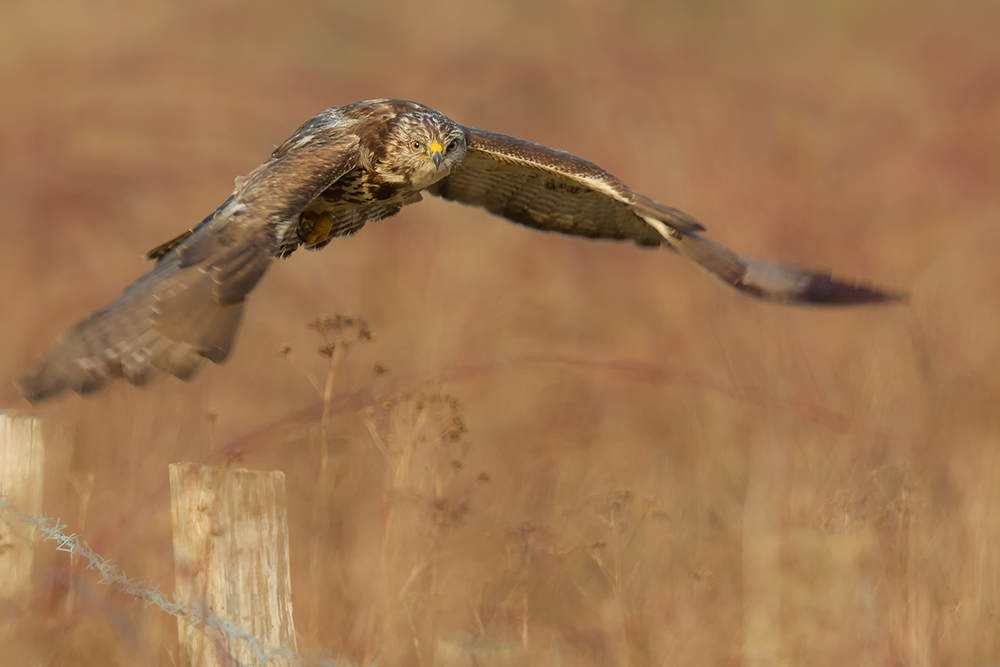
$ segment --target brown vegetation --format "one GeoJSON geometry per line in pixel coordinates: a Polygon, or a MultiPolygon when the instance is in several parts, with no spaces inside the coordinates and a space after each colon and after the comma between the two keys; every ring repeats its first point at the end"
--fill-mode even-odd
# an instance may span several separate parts
{"type": "MultiPolygon", "coordinates": [[[[299,123],[323,107],[382,95],[416,99],[464,122],[569,150],[604,166],[640,191],[697,216],[720,242],[754,255],[819,265],[912,291],[909,306],[829,311],[773,307],[738,296],[667,253],[535,234],[473,210],[430,200],[326,248],[276,264],[254,295],[233,359],[185,384],[169,378],[141,391],[120,385],[92,399],[65,398],[39,408],[50,438],[45,506],[133,576],[173,586],[166,465],[184,459],[283,470],[288,477],[294,607],[301,654],[429,666],[435,639],[460,632],[526,644],[533,664],[616,665],[709,664],[988,664],[1000,661],[1000,428],[1000,264],[991,259],[1000,240],[1000,10],[995,2],[618,2],[360,3],[41,2],[9,0],[0,7],[0,302],[3,314],[0,378],[15,378],[74,320],[106,302],[143,270],[140,255],[204,216],[299,123]],[[327,311],[361,315],[375,338],[358,330],[308,330],[305,323],[327,311]]],[[[34,599],[25,611],[2,610],[0,642],[6,665],[173,665],[176,621],[102,586],[63,554],[41,546],[34,599]]],[[[0,390],[1,406],[26,408],[9,383],[0,390]]]]}

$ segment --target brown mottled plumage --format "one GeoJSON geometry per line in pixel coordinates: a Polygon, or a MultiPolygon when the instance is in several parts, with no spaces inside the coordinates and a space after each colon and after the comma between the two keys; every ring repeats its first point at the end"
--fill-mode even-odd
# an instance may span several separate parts
{"type": "Polygon", "coordinates": [[[325,246],[331,239],[357,232],[365,223],[393,216],[404,206],[421,200],[421,191],[476,207],[536,229],[599,239],[630,239],[643,246],[667,246],[738,289],[770,301],[826,305],[881,302],[899,299],[899,295],[862,284],[837,280],[824,273],[743,257],[702,237],[703,227],[692,217],[645,197],[595,165],[570,154],[500,134],[465,127],[424,105],[398,100],[372,100],[326,110],[305,123],[246,178],[239,178],[231,197],[199,225],[147,253],[157,264],[109,305],[73,326],[33,374],[16,383],[29,401],[39,401],[69,388],[82,394],[101,388],[109,378],[120,377],[141,386],[160,369],[186,379],[207,359],[219,364],[227,358],[240,321],[245,300],[275,257],[288,255],[301,245],[313,250],[325,246]]]}

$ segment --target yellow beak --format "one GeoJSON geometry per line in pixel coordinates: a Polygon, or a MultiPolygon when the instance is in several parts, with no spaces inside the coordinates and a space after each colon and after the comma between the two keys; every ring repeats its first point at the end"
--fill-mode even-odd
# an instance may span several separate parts
{"type": "Polygon", "coordinates": [[[439,169],[443,158],[443,147],[440,142],[435,141],[429,146],[430,156],[435,165],[436,169],[439,169]]]}

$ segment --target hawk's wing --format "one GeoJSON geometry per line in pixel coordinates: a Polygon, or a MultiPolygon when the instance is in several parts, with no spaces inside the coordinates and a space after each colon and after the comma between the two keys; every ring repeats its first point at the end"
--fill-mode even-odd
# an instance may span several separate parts
{"type": "Polygon", "coordinates": [[[467,154],[450,175],[429,188],[430,193],[461,203],[483,207],[491,213],[540,230],[601,239],[630,239],[642,245],[653,246],[664,244],[699,264],[702,268],[736,288],[763,299],[788,303],[849,304],[889,301],[901,296],[868,285],[834,279],[828,273],[747,258],[702,237],[703,226],[684,212],[662,205],[636,192],[599,167],[571,154],[497,133],[467,128],[467,154]]]}
{"type": "Polygon", "coordinates": [[[330,109],[305,123],[238,187],[231,198],[159,258],[153,269],[127,288],[115,301],[76,324],[49,354],[34,373],[16,383],[27,399],[33,403],[69,388],[83,394],[101,388],[109,377],[122,377],[139,386],[160,369],[182,378],[190,376],[206,358],[218,364],[227,357],[241,318],[245,298],[261,278],[274,257],[281,229],[296,219],[309,202],[343,174],[356,166],[358,158],[358,138],[352,131],[354,123],[330,109]]]}

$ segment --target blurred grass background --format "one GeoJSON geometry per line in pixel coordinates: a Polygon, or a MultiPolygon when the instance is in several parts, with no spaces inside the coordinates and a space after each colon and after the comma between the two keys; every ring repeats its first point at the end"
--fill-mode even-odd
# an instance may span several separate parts
{"type": "MultiPolygon", "coordinates": [[[[430,200],[324,249],[278,262],[254,294],[238,345],[227,366],[205,368],[190,385],[169,378],[141,391],[120,385],[92,399],[68,397],[34,409],[49,431],[46,507],[132,576],[173,585],[166,464],[185,459],[281,470],[288,474],[295,615],[301,654],[405,665],[430,665],[435,639],[457,632],[526,644],[529,663],[594,665],[735,664],[990,664],[1000,660],[1000,514],[999,410],[1000,264],[991,259],[1000,240],[1000,6],[990,0],[661,2],[247,2],[6,0],[0,7],[1,378],[16,378],[71,323],[108,301],[145,269],[139,255],[198,221],[303,120],[329,106],[382,96],[417,99],[460,121],[574,152],[605,167],[642,192],[697,216],[717,241],[753,255],[825,267],[913,292],[909,306],[829,311],[773,307],[741,297],[669,253],[536,234],[474,210],[430,200]],[[305,325],[322,312],[364,316],[376,336],[337,359],[335,400],[324,443],[318,394],[301,369],[323,381],[329,361],[314,352],[323,341],[305,325]]],[[[94,584],[89,574],[43,545],[35,597],[25,610],[3,610],[0,639],[8,665],[174,665],[175,620],[94,584]]],[[[8,382],[0,390],[3,407],[27,408],[8,382]]]]}

